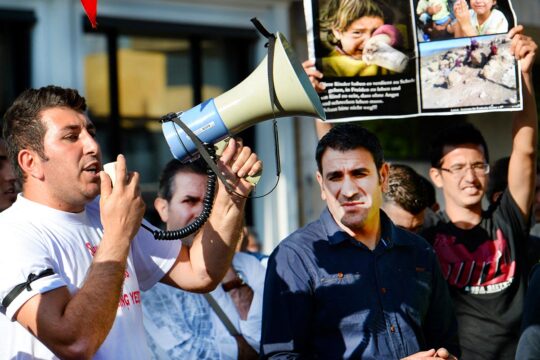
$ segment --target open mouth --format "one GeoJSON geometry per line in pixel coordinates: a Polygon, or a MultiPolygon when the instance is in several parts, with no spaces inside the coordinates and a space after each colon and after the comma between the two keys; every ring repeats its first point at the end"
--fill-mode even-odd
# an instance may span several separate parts
{"type": "Polygon", "coordinates": [[[101,169],[98,163],[96,162],[97,163],[92,163],[92,164],[84,168],[83,171],[92,173],[95,175],[99,173],[101,169]]]}
{"type": "Polygon", "coordinates": [[[463,191],[467,194],[471,195],[475,195],[479,193],[480,189],[476,187],[470,186],[471,187],[467,187],[463,188],[463,191]]]}

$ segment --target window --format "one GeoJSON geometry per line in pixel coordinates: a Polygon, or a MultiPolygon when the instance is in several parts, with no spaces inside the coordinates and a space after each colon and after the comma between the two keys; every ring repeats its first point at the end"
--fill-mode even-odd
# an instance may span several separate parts
{"type": "Polygon", "coordinates": [[[4,10],[0,9],[0,69],[3,69],[0,73],[0,113],[2,116],[13,101],[22,91],[31,86],[30,49],[30,35],[31,29],[36,20],[33,12],[29,11],[24,11],[4,10]]]}

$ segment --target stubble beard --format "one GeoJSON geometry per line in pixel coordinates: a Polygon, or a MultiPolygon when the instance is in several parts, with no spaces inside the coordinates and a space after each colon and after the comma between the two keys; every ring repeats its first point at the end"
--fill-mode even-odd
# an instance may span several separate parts
{"type": "Polygon", "coordinates": [[[360,211],[362,212],[357,212],[349,214],[345,213],[340,220],[341,224],[353,231],[355,231],[363,229],[365,225],[367,218],[368,214],[367,211],[360,211]]]}

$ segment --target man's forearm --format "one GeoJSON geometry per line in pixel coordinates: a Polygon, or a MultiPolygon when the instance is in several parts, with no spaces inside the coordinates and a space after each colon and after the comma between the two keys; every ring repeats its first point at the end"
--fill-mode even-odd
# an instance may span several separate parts
{"type": "Polygon", "coordinates": [[[210,288],[215,288],[223,278],[232,261],[238,241],[241,237],[244,217],[244,210],[246,199],[233,194],[232,195],[227,193],[224,186],[220,184],[212,212],[207,222],[196,236],[190,249],[190,257],[193,269],[197,273],[201,274],[201,277],[207,276],[210,283],[210,288]]]}
{"type": "Polygon", "coordinates": [[[107,241],[103,241],[96,253],[94,260],[88,271],[87,277],[83,285],[71,298],[64,287],[41,295],[41,299],[36,310],[36,320],[33,331],[42,342],[61,358],[91,358],[97,351],[107,336],[114,322],[116,315],[123,282],[125,276],[126,262],[129,245],[119,246],[115,244],[108,246],[107,241]]]}

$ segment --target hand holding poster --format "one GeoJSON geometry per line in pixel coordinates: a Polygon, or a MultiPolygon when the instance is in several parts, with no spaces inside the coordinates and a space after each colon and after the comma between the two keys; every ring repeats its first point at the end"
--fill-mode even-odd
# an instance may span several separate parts
{"type": "Polygon", "coordinates": [[[508,0],[470,0],[470,8],[466,0],[415,0],[407,1],[375,0],[304,0],[310,57],[315,59],[316,68],[322,72],[325,90],[319,94],[329,121],[342,121],[457,113],[517,110],[522,109],[520,80],[516,61],[510,52],[510,42],[506,33],[515,23],[515,16],[508,0]]]}

